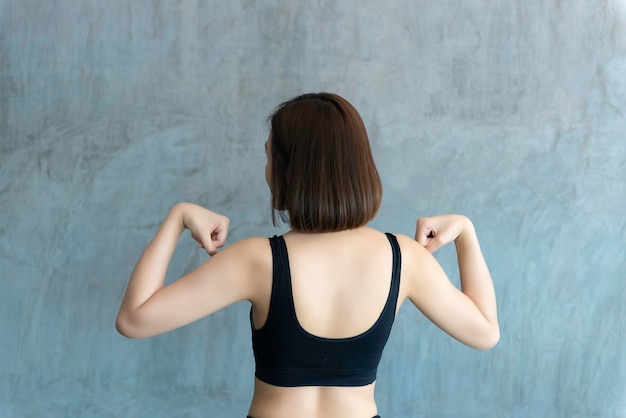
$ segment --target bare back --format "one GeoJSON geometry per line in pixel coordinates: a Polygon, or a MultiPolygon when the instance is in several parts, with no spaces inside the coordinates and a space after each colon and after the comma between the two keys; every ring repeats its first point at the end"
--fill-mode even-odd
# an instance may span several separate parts
{"type": "MultiPolygon", "coordinates": [[[[284,237],[287,248],[292,281],[292,290],[297,320],[301,327],[310,334],[325,338],[345,338],[357,336],[369,330],[376,322],[382,312],[390,292],[393,258],[391,246],[386,236],[382,233],[366,227],[353,230],[320,234],[287,233],[284,237]]],[[[256,418],[291,416],[297,411],[299,416],[316,417],[370,417],[376,415],[376,406],[374,400],[374,384],[354,387],[310,387],[281,387],[273,386],[255,379],[255,393],[249,413],[256,418]]],[[[253,301],[253,320],[256,329],[263,327],[268,314],[272,283],[271,252],[267,244],[268,268],[259,275],[259,298],[253,301]]],[[[402,302],[399,298],[397,309],[402,302]]]]}

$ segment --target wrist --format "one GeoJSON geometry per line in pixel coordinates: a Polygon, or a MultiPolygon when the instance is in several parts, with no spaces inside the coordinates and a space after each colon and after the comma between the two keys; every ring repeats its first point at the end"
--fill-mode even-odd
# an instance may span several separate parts
{"type": "Polygon", "coordinates": [[[167,217],[175,221],[177,225],[179,225],[181,232],[186,229],[185,222],[185,214],[186,209],[189,204],[185,202],[181,202],[174,205],[170,210],[167,217]]]}
{"type": "Polygon", "coordinates": [[[455,240],[455,243],[461,243],[470,240],[474,240],[476,236],[475,228],[472,222],[467,216],[459,215],[461,219],[461,231],[455,240]]]}

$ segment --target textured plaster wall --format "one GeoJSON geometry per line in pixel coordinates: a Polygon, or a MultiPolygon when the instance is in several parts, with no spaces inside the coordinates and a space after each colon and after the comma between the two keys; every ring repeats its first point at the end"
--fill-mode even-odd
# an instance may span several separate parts
{"type": "MultiPolygon", "coordinates": [[[[372,226],[411,235],[416,216],[460,211],[474,220],[497,287],[502,339],[492,351],[478,352],[458,344],[426,321],[408,304],[402,308],[379,370],[377,399],[382,417],[485,418],[626,417],[626,4],[625,0],[431,1],[213,1],[70,1],[0,0],[0,417],[244,417],[251,396],[253,367],[246,304],[236,305],[182,329],[149,340],[129,341],[115,333],[113,325],[120,298],[133,265],[171,205],[185,199],[231,216],[231,242],[247,236],[277,234],[270,222],[268,192],[263,178],[265,118],[276,104],[300,92],[336,91],[354,103],[366,122],[385,187],[384,205],[372,226]]],[[[205,257],[185,235],[169,272],[172,279],[198,265],[205,257]]],[[[437,254],[456,282],[453,249],[437,254]]]]}

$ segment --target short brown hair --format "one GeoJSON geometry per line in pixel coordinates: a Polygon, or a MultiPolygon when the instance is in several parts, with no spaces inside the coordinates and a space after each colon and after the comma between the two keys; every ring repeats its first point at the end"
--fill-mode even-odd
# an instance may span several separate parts
{"type": "Polygon", "coordinates": [[[289,222],[293,229],[305,232],[330,232],[356,228],[364,225],[374,217],[379,209],[382,196],[382,184],[372,156],[368,136],[360,115],[348,101],[337,95],[328,93],[312,93],[299,96],[279,105],[269,117],[271,169],[270,187],[272,194],[272,218],[275,226],[277,210],[282,221],[289,222]]]}

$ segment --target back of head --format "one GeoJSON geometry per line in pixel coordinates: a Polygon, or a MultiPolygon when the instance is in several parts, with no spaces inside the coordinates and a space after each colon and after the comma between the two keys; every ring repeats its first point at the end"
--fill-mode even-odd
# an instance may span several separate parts
{"type": "Polygon", "coordinates": [[[278,210],[283,221],[288,221],[293,229],[305,232],[327,232],[351,229],[364,225],[375,216],[379,208],[382,195],[381,181],[374,163],[366,130],[360,115],[350,103],[338,95],[326,93],[301,95],[278,106],[269,118],[270,126],[270,151],[271,164],[269,181],[272,194],[273,218],[275,223],[278,210]]]}

